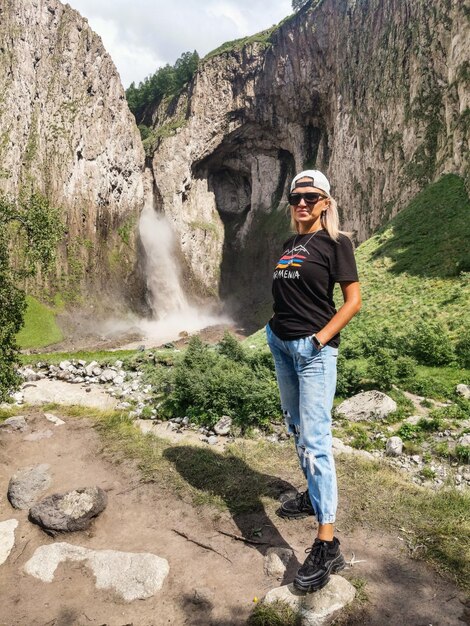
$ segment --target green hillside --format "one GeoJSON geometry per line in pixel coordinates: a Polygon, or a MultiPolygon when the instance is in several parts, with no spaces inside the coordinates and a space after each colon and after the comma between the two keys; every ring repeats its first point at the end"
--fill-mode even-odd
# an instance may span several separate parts
{"type": "MultiPolygon", "coordinates": [[[[414,324],[424,319],[440,321],[446,325],[453,340],[457,341],[463,328],[470,328],[470,202],[462,179],[450,173],[423,190],[394,218],[369,239],[357,248],[356,255],[360,277],[363,301],[362,310],[343,332],[343,345],[356,342],[357,337],[366,338],[369,333],[386,325],[394,329],[396,335],[404,335],[408,331],[412,332],[414,324]]],[[[260,330],[247,339],[247,345],[264,345],[264,331],[260,330]]],[[[342,298],[339,288],[334,297],[338,308],[341,304],[342,298]]]]}
{"type": "MultiPolygon", "coordinates": [[[[422,319],[442,321],[447,326],[453,339],[457,340],[463,328],[470,328],[470,201],[461,177],[449,174],[423,190],[400,213],[368,240],[358,247],[356,254],[363,297],[363,306],[361,311],[344,332],[345,340],[356,334],[366,335],[371,329],[386,325],[396,330],[396,334],[403,335],[422,319]]],[[[342,301],[338,293],[337,305],[342,301]]]]}

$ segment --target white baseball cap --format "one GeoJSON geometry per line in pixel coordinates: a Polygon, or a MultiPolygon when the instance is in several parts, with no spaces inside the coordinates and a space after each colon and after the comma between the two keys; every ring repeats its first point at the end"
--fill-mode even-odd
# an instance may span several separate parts
{"type": "Polygon", "coordinates": [[[290,187],[291,192],[295,187],[298,180],[302,178],[312,178],[312,186],[322,190],[329,196],[330,194],[330,184],[328,180],[325,175],[321,172],[317,170],[305,170],[296,175],[293,180],[290,187]]]}

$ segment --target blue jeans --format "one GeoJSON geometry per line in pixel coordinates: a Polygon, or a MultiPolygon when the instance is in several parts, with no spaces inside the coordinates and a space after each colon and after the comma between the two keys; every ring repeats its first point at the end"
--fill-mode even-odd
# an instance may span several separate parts
{"type": "Polygon", "coordinates": [[[336,473],[332,449],[331,414],[336,385],[336,370],[338,349],[327,345],[319,352],[308,337],[287,341],[283,341],[276,336],[268,324],[266,328],[267,341],[273,356],[281,399],[283,413],[288,431],[293,434],[301,468],[307,480],[309,495],[319,523],[334,523],[337,509],[337,492],[336,473]]]}

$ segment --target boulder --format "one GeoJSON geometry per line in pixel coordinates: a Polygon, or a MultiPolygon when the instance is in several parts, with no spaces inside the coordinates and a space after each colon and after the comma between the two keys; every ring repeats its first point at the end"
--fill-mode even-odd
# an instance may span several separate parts
{"type": "MultiPolygon", "coordinates": [[[[98,363],[96,361],[92,361],[84,368],[86,375],[90,377],[94,375],[94,369],[98,367],[98,363]]],[[[100,372],[101,374],[101,369],[100,372]]]]}
{"type": "Polygon", "coordinates": [[[220,436],[224,436],[229,435],[232,425],[232,418],[228,416],[222,416],[220,420],[216,423],[213,429],[216,434],[220,436]]]}
{"type": "Polygon", "coordinates": [[[105,382],[110,382],[114,380],[117,376],[117,371],[113,369],[107,368],[106,368],[99,377],[100,381],[105,382]]]}
{"type": "Polygon", "coordinates": [[[266,594],[264,602],[269,603],[279,600],[283,601],[289,604],[295,612],[300,613],[302,626],[325,626],[331,622],[338,612],[353,600],[356,592],[354,587],[343,577],[336,575],[332,575],[327,585],[322,589],[314,593],[304,594],[296,590],[292,584],[286,585],[273,589],[266,594]]]}
{"type": "Polygon", "coordinates": [[[123,600],[129,602],[150,597],[160,590],[169,571],[168,560],[149,553],[130,553],[111,550],[92,550],[63,542],[38,547],[32,557],[25,565],[24,569],[28,574],[45,582],[52,582],[56,571],[60,563],[68,561],[79,562],[84,562],[93,574],[96,588],[115,591],[123,600]]]}
{"type": "Polygon", "coordinates": [[[4,563],[8,557],[10,553],[13,548],[15,540],[15,530],[18,525],[18,521],[14,519],[4,521],[0,522],[0,565],[4,563]]]}
{"type": "Polygon", "coordinates": [[[458,440],[458,444],[463,446],[467,446],[470,447],[470,433],[469,433],[462,435],[458,440]]]}
{"type": "Polygon", "coordinates": [[[100,487],[87,487],[68,492],[64,494],[54,494],[45,498],[32,507],[29,513],[31,521],[37,524],[46,532],[54,536],[59,532],[70,532],[87,529],[94,518],[98,516],[105,508],[107,504],[107,495],[100,487]]]}
{"type": "Polygon", "coordinates": [[[374,390],[360,393],[342,402],[336,409],[337,414],[351,421],[372,420],[385,418],[391,413],[397,409],[397,405],[395,401],[385,394],[379,391],[374,390]]]}
{"type": "Polygon", "coordinates": [[[386,455],[395,457],[401,455],[403,451],[403,442],[401,438],[397,436],[392,436],[387,440],[386,445],[386,455]]]}
{"type": "Polygon", "coordinates": [[[49,471],[50,466],[46,464],[31,466],[23,468],[13,475],[9,482],[7,497],[14,508],[21,509],[28,509],[36,502],[40,494],[48,488],[51,482],[49,471]]]}

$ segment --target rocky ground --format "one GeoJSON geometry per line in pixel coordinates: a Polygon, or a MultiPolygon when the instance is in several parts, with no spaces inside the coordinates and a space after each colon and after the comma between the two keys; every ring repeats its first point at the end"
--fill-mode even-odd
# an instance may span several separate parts
{"type": "MultiPolygon", "coordinates": [[[[240,625],[246,622],[254,600],[290,581],[314,532],[313,520],[293,522],[280,519],[270,511],[245,516],[247,528],[263,527],[262,544],[253,544],[235,540],[229,535],[240,536],[240,524],[227,512],[220,514],[209,507],[195,508],[168,490],[140,483],[138,469],[132,464],[113,465],[112,459],[103,457],[101,439],[88,420],[71,418],[59,412],[45,414],[40,408],[23,408],[23,418],[0,428],[0,563],[0,582],[2,589],[1,626],[32,626],[61,625],[155,626],[161,624],[240,625]],[[86,486],[98,486],[106,493],[107,505],[87,529],[59,534],[55,539],[29,521],[27,508],[13,508],[6,496],[12,479],[22,469],[39,466],[48,478],[38,482],[32,500],[56,493],[77,497],[73,491],[86,486]],[[285,568],[277,557],[267,556],[268,548],[280,548],[292,555],[285,568]]],[[[465,609],[463,594],[422,563],[412,560],[400,537],[359,528],[352,533],[342,533],[339,519],[339,534],[349,566],[338,578],[366,580],[370,602],[355,623],[396,626],[461,625],[465,609]]],[[[331,596],[336,587],[334,581],[327,588],[331,596]]]]}
{"type": "MultiPolygon", "coordinates": [[[[170,431],[177,436],[186,433],[197,433],[198,439],[211,445],[224,444],[231,431],[231,420],[221,415],[221,423],[213,429],[201,428],[191,424],[188,417],[183,416],[167,421],[160,420],[152,391],[152,386],[143,381],[143,371],[126,371],[122,360],[111,360],[107,366],[100,365],[95,361],[65,360],[56,365],[39,362],[33,367],[24,367],[20,371],[26,382],[22,390],[14,394],[14,400],[19,403],[37,404],[52,396],[55,403],[80,404],[127,411],[144,433],[153,432],[167,436],[170,431]]],[[[397,409],[396,401],[377,390],[355,395],[337,407],[334,428],[341,433],[342,424],[361,423],[368,425],[374,423],[374,449],[370,451],[357,449],[348,445],[348,437],[333,440],[335,449],[341,453],[359,454],[365,458],[386,458],[390,464],[408,474],[413,482],[436,487],[452,484],[461,489],[470,487],[470,465],[450,456],[435,457],[429,454],[434,444],[445,444],[451,451],[456,445],[470,449],[470,418],[449,424],[449,428],[440,429],[428,434],[426,441],[422,441],[418,449],[411,454],[405,450],[404,442],[397,434],[402,423],[414,428],[422,418],[428,418],[430,409],[441,407],[451,407],[453,403],[441,403],[411,394],[406,394],[413,403],[416,413],[394,424],[387,423],[387,416],[397,409]]],[[[265,437],[273,442],[286,440],[287,436],[283,425],[273,425],[273,432],[265,437]]],[[[212,339],[220,340],[225,330],[221,327],[212,330],[212,339]]],[[[459,385],[459,393],[464,397],[470,397],[470,388],[466,385],[459,385]]],[[[178,344],[170,343],[167,348],[178,353],[178,344]]],[[[146,359],[153,358],[153,353],[143,351],[146,359]]],[[[253,435],[261,437],[265,435],[255,429],[253,435]]]]}

